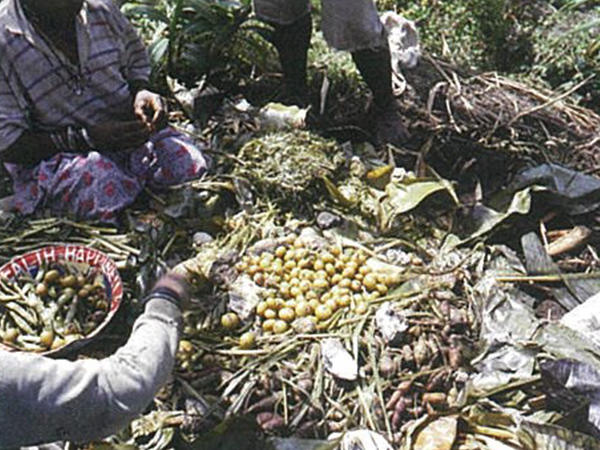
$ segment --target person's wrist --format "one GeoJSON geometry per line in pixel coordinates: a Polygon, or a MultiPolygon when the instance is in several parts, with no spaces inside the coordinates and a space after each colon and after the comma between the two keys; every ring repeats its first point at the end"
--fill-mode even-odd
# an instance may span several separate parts
{"type": "Polygon", "coordinates": [[[160,300],[165,301],[179,308],[180,308],[183,300],[181,296],[178,292],[172,289],[165,286],[155,288],[142,300],[142,304],[145,305],[154,300],[160,300]]]}
{"type": "Polygon", "coordinates": [[[171,271],[161,277],[144,300],[145,303],[153,298],[161,299],[177,305],[177,306],[181,306],[189,301],[190,293],[190,286],[184,277],[171,271]]]}

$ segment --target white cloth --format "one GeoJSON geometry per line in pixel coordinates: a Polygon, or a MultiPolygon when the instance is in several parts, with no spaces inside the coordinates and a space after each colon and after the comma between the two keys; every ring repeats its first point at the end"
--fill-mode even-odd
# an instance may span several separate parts
{"type": "Polygon", "coordinates": [[[80,360],[76,361],[56,360],[37,355],[20,352],[0,352],[0,448],[8,448],[66,440],[77,442],[91,441],[113,434],[132,420],[150,403],[158,389],[165,383],[173,368],[181,324],[181,313],[177,307],[164,300],[149,300],[144,313],[136,320],[129,341],[113,355],[101,360],[80,360]]]}

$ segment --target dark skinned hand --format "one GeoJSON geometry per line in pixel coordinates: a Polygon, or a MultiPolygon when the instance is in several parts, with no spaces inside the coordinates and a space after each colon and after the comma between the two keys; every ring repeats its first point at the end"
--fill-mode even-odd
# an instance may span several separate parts
{"type": "Polygon", "coordinates": [[[158,131],[164,128],[167,124],[167,111],[166,104],[160,95],[147,90],[140,90],[136,95],[134,99],[133,107],[136,117],[148,126],[152,132],[158,131]]]}
{"type": "Polygon", "coordinates": [[[115,151],[129,149],[134,149],[142,145],[148,141],[151,132],[148,126],[143,122],[139,120],[130,120],[128,121],[115,121],[107,122],[94,126],[88,128],[87,130],[90,138],[96,148],[104,150],[110,150],[115,151]]]}

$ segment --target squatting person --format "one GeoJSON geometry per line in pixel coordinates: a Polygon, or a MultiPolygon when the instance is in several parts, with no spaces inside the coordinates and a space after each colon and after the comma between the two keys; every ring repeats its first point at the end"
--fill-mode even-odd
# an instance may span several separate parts
{"type": "Polygon", "coordinates": [[[26,215],[41,207],[47,208],[56,214],[70,214],[80,218],[114,221],[117,213],[132,202],[145,186],[156,188],[186,181],[200,176],[207,170],[207,159],[190,140],[166,125],[166,108],[160,96],[146,89],[150,72],[149,60],[145,48],[131,25],[111,0],[4,0],[0,5],[0,157],[12,177],[14,196],[11,206],[26,215]]]}

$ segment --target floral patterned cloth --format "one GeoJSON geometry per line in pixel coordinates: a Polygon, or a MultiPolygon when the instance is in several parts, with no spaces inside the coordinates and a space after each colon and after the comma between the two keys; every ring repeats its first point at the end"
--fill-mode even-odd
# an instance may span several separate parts
{"type": "Polygon", "coordinates": [[[107,222],[114,222],[119,211],[132,203],[145,186],[155,189],[181,183],[202,176],[206,171],[209,164],[208,159],[190,139],[172,128],[168,127],[154,134],[145,145],[128,153],[101,153],[94,151],[85,154],[73,153],[60,153],[32,168],[26,168],[13,164],[4,164],[13,179],[14,206],[21,213],[30,214],[40,207],[46,208],[57,214],[64,214],[83,219],[97,219],[107,222]]]}

